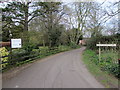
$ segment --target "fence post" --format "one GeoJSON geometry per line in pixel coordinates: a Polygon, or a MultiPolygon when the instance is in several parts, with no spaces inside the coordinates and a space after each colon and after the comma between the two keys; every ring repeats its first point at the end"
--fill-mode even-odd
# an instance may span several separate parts
{"type": "MultiPolygon", "coordinates": [[[[10,44],[10,65],[13,64],[12,59],[12,46],[10,44]]],[[[10,39],[10,43],[12,43],[11,38],[10,39]]]]}

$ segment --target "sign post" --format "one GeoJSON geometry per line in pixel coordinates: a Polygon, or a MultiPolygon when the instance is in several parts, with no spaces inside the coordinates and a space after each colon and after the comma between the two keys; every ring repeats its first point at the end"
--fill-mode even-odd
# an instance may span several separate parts
{"type": "Polygon", "coordinates": [[[100,44],[100,41],[98,45],[97,43],[96,46],[100,46],[99,47],[99,63],[101,59],[101,48],[100,47],[103,46],[107,46],[116,47],[116,44],[100,44]]]}
{"type": "Polygon", "coordinates": [[[11,48],[21,48],[22,46],[22,44],[21,39],[11,39],[11,48]]]}
{"type": "MultiPolygon", "coordinates": [[[[101,49],[99,45],[99,63],[101,60],[101,49]]],[[[100,45],[100,42],[99,43],[100,45]]]]}
{"type": "Polygon", "coordinates": [[[20,39],[11,39],[11,52],[10,50],[11,54],[11,62],[9,63],[14,64],[14,62],[12,60],[12,48],[21,48],[22,46],[22,40],[20,39]]]}

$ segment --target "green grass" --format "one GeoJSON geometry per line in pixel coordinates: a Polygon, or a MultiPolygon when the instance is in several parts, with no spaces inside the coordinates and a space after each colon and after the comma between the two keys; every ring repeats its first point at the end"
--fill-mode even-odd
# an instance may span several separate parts
{"type": "MultiPolygon", "coordinates": [[[[116,78],[111,74],[106,71],[102,71],[99,66],[100,65],[95,64],[95,60],[96,62],[98,58],[95,52],[91,50],[85,50],[83,54],[83,60],[87,67],[90,72],[94,75],[96,79],[100,82],[107,88],[117,88],[118,86],[118,79],[116,78]]],[[[103,57],[106,57],[112,54],[114,56],[112,53],[107,53],[105,54],[104,52],[103,57]]]]}
{"type": "Polygon", "coordinates": [[[108,51],[104,51],[101,53],[101,57],[105,59],[109,58],[107,57],[112,58],[113,63],[114,62],[118,62],[118,52],[108,51]]]}

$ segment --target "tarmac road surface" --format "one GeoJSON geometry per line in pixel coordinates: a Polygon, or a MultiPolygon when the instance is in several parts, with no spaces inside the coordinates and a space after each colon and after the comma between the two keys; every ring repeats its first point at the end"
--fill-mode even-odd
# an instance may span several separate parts
{"type": "Polygon", "coordinates": [[[37,61],[27,68],[23,70],[17,75],[14,77],[10,79],[6,80],[3,81],[3,88],[104,88],[104,86],[99,83],[90,73],[87,69],[85,65],[83,63],[81,59],[82,59],[82,52],[85,48],[86,47],[82,47],[82,48],[65,52],[51,56],[48,57],[44,59],[37,61]]]}

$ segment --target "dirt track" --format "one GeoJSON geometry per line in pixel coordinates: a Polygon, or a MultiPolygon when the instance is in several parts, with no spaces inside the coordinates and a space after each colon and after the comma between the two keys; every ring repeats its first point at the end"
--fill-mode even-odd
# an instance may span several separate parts
{"type": "Polygon", "coordinates": [[[32,64],[32,65],[25,69],[20,73],[14,77],[10,79],[6,80],[3,81],[3,88],[104,88],[104,86],[103,86],[97,81],[96,80],[89,72],[86,68],[81,59],[82,52],[85,48],[83,46],[83,48],[70,51],[61,53],[56,55],[51,56],[44,59],[36,62],[32,64]]]}

